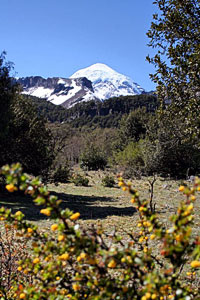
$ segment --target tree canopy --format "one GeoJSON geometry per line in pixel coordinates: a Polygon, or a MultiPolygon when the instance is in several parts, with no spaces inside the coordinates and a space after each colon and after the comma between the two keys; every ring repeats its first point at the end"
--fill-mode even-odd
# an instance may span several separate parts
{"type": "Polygon", "coordinates": [[[158,84],[158,95],[163,100],[167,99],[176,105],[179,109],[184,107],[188,113],[192,107],[193,113],[199,104],[200,92],[200,9],[200,4],[199,0],[157,0],[153,2],[159,7],[159,13],[154,14],[151,27],[147,34],[150,39],[149,46],[150,46],[158,50],[153,58],[147,57],[147,58],[156,68],[155,74],[150,76],[154,82],[158,84]]]}
{"type": "Polygon", "coordinates": [[[47,171],[53,160],[53,149],[51,146],[51,137],[48,131],[46,130],[44,121],[38,117],[35,109],[31,101],[30,101],[19,94],[19,87],[11,76],[10,73],[12,65],[8,63],[7,64],[4,51],[0,57],[0,166],[6,163],[21,162],[26,171],[36,175],[42,174],[47,171]]]}
{"type": "Polygon", "coordinates": [[[12,80],[9,74],[11,69],[12,69],[12,64],[9,63],[5,61],[5,57],[6,53],[4,51],[0,56],[0,134],[1,144],[8,130],[8,126],[10,114],[10,107],[14,99],[17,92],[17,86],[13,84],[12,80]]]}

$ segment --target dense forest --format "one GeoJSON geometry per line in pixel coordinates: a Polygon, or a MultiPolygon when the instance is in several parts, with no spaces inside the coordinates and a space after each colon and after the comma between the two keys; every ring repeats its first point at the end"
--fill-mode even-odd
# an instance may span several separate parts
{"type": "Polygon", "coordinates": [[[121,119],[124,114],[128,114],[133,110],[140,108],[145,107],[146,112],[154,113],[158,107],[158,103],[156,95],[151,94],[141,94],[143,95],[127,96],[116,97],[103,101],[95,101],[83,102],[74,106],[70,109],[66,109],[61,106],[57,106],[45,100],[36,97],[30,96],[25,96],[28,98],[36,105],[39,116],[46,118],[49,122],[53,123],[57,122],[61,123],[63,122],[70,123],[74,127],[80,127],[85,125],[89,126],[93,126],[105,128],[114,127],[118,127],[121,119]]]}

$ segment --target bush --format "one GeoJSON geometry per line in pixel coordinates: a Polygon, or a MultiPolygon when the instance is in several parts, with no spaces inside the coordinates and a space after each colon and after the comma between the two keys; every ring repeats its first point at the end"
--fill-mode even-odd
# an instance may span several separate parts
{"type": "Polygon", "coordinates": [[[143,140],[138,141],[140,142],[131,142],[126,146],[124,150],[114,153],[114,162],[118,165],[120,169],[123,173],[125,177],[134,177],[132,176],[140,177],[144,172],[143,148],[143,140]]]}
{"type": "Polygon", "coordinates": [[[114,187],[115,185],[115,181],[113,177],[108,175],[106,176],[102,179],[102,185],[105,187],[114,187]]]}
{"type": "Polygon", "coordinates": [[[52,181],[55,183],[67,183],[65,182],[69,181],[70,175],[70,168],[67,162],[64,166],[60,165],[58,166],[60,167],[57,167],[52,176],[52,181]]]}
{"type": "Polygon", "coordinates": [[[82,169],[93,170],[97,170],[101,169],[104,170],[107,164],[107,160],[104,154],[104,153],[101,152],[100,149],[92,145],[85,149],[85,150],[81,156],[80,161],[81,159],[81,161],[80,165],[82,169]]]}
{"type": "Polygon", "coordinates": [[[72,182],[77,186],[88,186],[89,182],[88,178],[85,177],[79,174],[74,174],[71,179],[71,183],[72,182]]]}
{"type": "Polygon", "coordinates": [[[129,191],[132,198],[131,202],[135,205],[139,215],[138,227],[140,232],[136,230],[129,233],[129,239],[125,242],[115,232],[112,236],[112,242],[107,240],[101,227],[93,227],[89,230],[82,229],[77,222],[80,214],[74,213],[67,209],[63,211],[59,206],[60,202],[56,196],[51,196],[38,178],[30,179],[27,175],[23,174],[20,165],[13,165],[12,167],[6,166],[1,170],[7,179],[7,190],[11,192],[18,188],[32,196],[36,205],[44,205],[40,212],[52,219],[54,223],[51,227],[51,232],[42,230],[42,232],[34,225],[23,220],[23,214],[19,211],[13,215],[9,209],[0,208],[0,218],[14,224],[20,235],[28,236],[32,242],[32,256],[19,260],[20,272],[27,273],[33,277],[33,284],[26,281],[20,282],[17,277],[10,290],[4,292],[2,285],[0,287],[3,295],[1,299],[34,299],[65,300],[70,299],[74,300],[91,299],[99,300],[103,299],[136,300],[160,299],[167,300],[198,300],[200,293],[199,279],[200,263],[200,237],[191,232],[194,221],[193,210],[197,191],[200,191],[200,180],[196,179],[193,187],[180,186],[179,191],[185,195],[185,201],[181,202],[175,215],[171,216],[171,223],[169,227],[158,219],[158,215],[150,211],[148,200],[141,200],[136,190],[119,178],[119,185],[125,190],[129,191]],[[155,243],[158,250],[158,256],[155,252],[155,243]]]}

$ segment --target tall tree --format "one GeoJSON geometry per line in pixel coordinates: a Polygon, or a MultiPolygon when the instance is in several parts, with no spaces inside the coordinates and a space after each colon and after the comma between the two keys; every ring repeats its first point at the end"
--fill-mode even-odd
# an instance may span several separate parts
{"type": "MultiPolygon", "coordinates": [[[[153,138],[148,134],[151,148],[158,166],[162,171],[166,172],[168,167],[169,174],[178,175],[186,173],[186,169],[191,169],[191,172],[198,173],[200,169],[200,117],[199,113],[200,101],[200,4],[199,0],[155,0],[154,3],[158,9],[158,13],[153,15],[153,21],[147,34],[150,39],[149,46],[153,47],[158,52],[151,58],[147,57],[148,61],[155,66],[155,74],[150,76],[157,85],[157,89],[158,97],[165,107],[165,110],[160,110],[160,113],[156,114],[157,121],[156,122],[156,132],[153,138]]],[[[151,126],[149,132],[155,132],[151,126]]]]}
{"type": "Polygon", "coordinates": [[[11,69],[12,69],[12,64],[7,62],[6,63],[5,57],[6,53],[4,52],[3,51],[1,55],[0,53],[0,144],[2,144],[7,132],[8,132],[8,127],[10,115],[10,107],[14,100],[15,96],[17,92],[17,85],[14,85],[11,78],[9,74],[11,69]]]}
{"type": "Polygon", "coordinates": [[[44,120],[38,118],[36,111],[33,106],[32,102],[27,98],[26,99],[19,93],[20,89],[11,76],[10,73],[12,65],[6,62],[5,57],[5,53],[4,51],[0,57],[0,165],[7,163],[11,163],[19,161],[23,166],[27,172],[37,175],[46,173],[51,164],[54,157],[53,150],[51,143],[51,137],[48,131],[46,130],[44,120]]]}
{"type": "Polygon", "coordinates": [[[147,34],[150,39],[149,47],[150,46],[158,50],[153,58],[147,57],[150,63],[154,64],[156,70],[155,74],[150,76],[157,85],[158,96],[162,100],[168,99],[177,108],[176,113],[182,114],[184,112],[187,119],[191,121],[191,114],[193,119],[198,116],[197,114],[200,102],[200,4],[199,0],[155,0],[154,3],[159,9],[159,13],[154,14],[151,27],[147,34]]]}
{"type": "Polygon", "coordinates": [[[36,110],[31,101],[31,100],[22,96],[18,96],[15,100],[11,107],[13,120],[10,120],[9,133],[9,137],[6,148],[8,153],[7,160],[8,163],[16,162],[17,161],[21,162],[23,166],[26,171],[35,175],[47,175],[48,170],[51,165],[54,158],[54,151],[50,131],[46,129],[45,123],[43,119],[38,117],[36,110]]]}

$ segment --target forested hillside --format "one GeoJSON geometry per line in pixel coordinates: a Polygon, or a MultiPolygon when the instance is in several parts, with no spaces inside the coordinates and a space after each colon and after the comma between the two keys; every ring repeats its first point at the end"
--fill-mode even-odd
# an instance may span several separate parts
{"type": "Polygon", "coordinates": [[[119,127],[119,122],[124,114],[127,114],[136,109],[144,107],[147,112],[155,112],[158,106],[158,102],[156,96],[152,94],[140,94],[142,95],[116,97],[103,101],[105,102],[95,101],[83,102],[78,104],[71,108],[66,110],[61,106],[57,106],[45,100],[35,97],[27,96],[32,100],[34,104],[36,104],[39,116],[45,117],[49,122],[53,123],[58,122],[60,123],[65,122],[70,123],[74,127],[78,127],[86,125],[105,128],[106,127],[119,127]]]}

